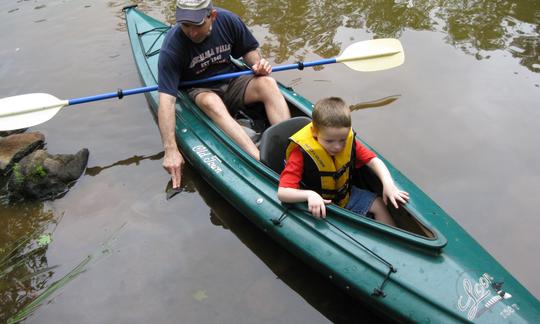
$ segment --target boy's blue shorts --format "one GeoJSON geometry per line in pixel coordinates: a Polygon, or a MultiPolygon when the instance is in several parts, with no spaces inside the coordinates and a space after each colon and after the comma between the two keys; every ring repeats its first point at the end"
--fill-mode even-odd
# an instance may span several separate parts
{"type": "Polygon", "coordinates": [[[352,186],[349,201],[345,208],[350,210],[363,216],[369,217],[367,214],[370,208],[377,196],[376,194],[370,191],[361,189],[354,186],[352,186]]]}

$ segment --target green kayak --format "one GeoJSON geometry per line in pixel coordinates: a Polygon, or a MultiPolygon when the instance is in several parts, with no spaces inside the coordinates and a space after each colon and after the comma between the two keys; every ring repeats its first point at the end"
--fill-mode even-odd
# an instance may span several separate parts
{"type": "MultiPolygon", "coordinates": [[[[380,314],[393,320],[411,322],[467,322],[492,323],[497,322],[528,323],[540,320],[540,302],[431,199],[380,155],[388,167],[397,185],[410,193],[411,201],[403,208],[391,211],[398,227],[391,227],[357,215],[333,205],[328,207],[326,220],[317,220],[310,215],[304,204],[284,205],[276,197],[279,174],[275,171],[283,153],[274,147],[288,137],[287,133],[305,123],[312,110],[313,104],[290,89],[279,85],[295,119],[263,130],[268,126],[262,116],[247,116],[250,122],[254,121],[253,132],[263,132],[260,144],[262,162],[255,161],[218,128],[196,106],[183,91],[179,91],[176,106],[176,132],[177,142],[184,156],[197,172],[232,205],[277,242],[296,255],[354,297],[380,314]]],[[[135,61],[143,84],[149,86],[157,84],[157,66],[160,47],[169,27],[131,7],[125,7],[125,11],[129,36],[135,61]]],[[[356,185],[380,192],[380,183],[367,168],[355,176],[356,185]]],[[[145,93],[153,115],[157,118],[158,92],[145,93]]]]}

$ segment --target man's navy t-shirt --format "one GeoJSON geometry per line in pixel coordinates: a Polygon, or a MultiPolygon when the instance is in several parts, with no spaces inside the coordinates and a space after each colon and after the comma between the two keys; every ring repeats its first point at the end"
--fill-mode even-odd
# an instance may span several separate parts
{"type": "Polygon", "coordinates": [[[253,50],[257,49],[259,45],[257,41],[239,17],[229,11],[217,7],[217,17],[213,23],[210,35],[201,43],[193,43],[182,31],[179,24],[172,27],[165,37],[160,53],[158,67],[158,91],[176,96],[180,81],[204,79],[219,74],[237,71],[229,56],[238,58],[253,50]]]}

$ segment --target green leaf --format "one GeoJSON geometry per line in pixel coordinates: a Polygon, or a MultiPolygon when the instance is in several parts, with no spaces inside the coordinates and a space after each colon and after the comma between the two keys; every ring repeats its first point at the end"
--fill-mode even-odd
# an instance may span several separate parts
{"type": "Polygon", "coordinates": [[[199,290],[192,294],[192,297],[196,300],[200,302],[208,298],[208,296],[205,290],[199,290]]]}
{"type": "Polygon", "coordinates": [[[38,246],[42,247],[47,245],[51,243],[51,235],[49,234],[42,234],[37,240],[37,242],[38,246]]]}

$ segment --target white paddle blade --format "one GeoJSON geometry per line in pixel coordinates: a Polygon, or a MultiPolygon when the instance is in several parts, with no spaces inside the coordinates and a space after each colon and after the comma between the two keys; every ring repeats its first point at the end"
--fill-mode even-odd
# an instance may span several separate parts
{"type": "Polygon", "coordinates": [[[400,40],[387,38],[389,39],[379,39],[363,41],[352,44],[344,50],[344,51],[340,56],[336,58],[336,62],[341,62],[343,63],[352,69],[365,72],[389,69],[403,64],[404,60],[404,53],[400,40]]]}
{"type": "Polygon", "coordinates": [[[49,120],[63,107],[70,103],[66,100],[61,100],[49,94],[41,93],[33,93],[0,99],[0,131],[12,130],[25,128],[40,124],[49,120]]]}

